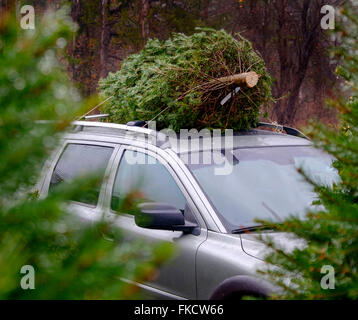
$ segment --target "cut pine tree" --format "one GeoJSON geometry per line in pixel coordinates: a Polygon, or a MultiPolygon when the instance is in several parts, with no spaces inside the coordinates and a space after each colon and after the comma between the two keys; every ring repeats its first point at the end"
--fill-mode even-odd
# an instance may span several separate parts
{"type": "Polygon", "coordinates": [[[190,37],[183,34],[174,34],[172,38],[165,41],[154,39],[149,40],[143,50],[128,57],[122,64],[120,70],[115,73],[110,73],[107,78],[100,80],[101,94],[106,98],[111,97],[102,109],[110,115],[110,121],[124,123],[134,120],[156,121],[158,129],[165,128],[170,128],[178,131],[182,128],[197,128],[246,130],[255,125],[257,121],[263,106],[267,106],[272,101],[271,88],[272,80],[265,67],[265,63],[261,57],[252,47],[250,42],[237,34],[235,38],[222,30],[218,31],[213,29],[200,29],[190,37]]]}

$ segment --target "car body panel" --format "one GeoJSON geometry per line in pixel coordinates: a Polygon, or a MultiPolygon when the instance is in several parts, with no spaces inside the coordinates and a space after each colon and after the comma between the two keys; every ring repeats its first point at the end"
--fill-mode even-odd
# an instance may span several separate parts
{"type": "MultiPolygon", "coordinates": [[[[148,243],[158,243],[165,241],[174,244],[176,251],[176,255],[162,267],[158,276],[146,283],[135,283],[146,293],[149,298],[170,299],[209,299],[217,288],[226,280],[239,277],[257,279],[256,270],[266,264],[261,260],[267,249],[263,244],[258,242],[254,235],[242,234],[228,234],[226,229],[217,215],[209,200],[188,168],[180,158],[181,154],[187,152],[186,148],[177,148],[169,141],[157,144],[145,139],[145,135],[153,134],[152,130],[140,128],[131,128],[127,126],[110,124],[103,124],[104,132],[97,131],[95,127],[101,127],[103,123],[85,123],[81,122],[76,124],[83,127],[87,125],[94,130],[69,132],[63,138],[63,143],[47,163],[38,185],[41,197],[46,197],[52,173],[59,158],[68,143],[87,144],[110,146],[114,148],[105,173],[105,178],[100,190],[98,204],[94,206],[73,202],[69,203],[69,210],[74,213],[84,221],[93,222],[103,218],[112,220],[124,233],[126,241],[144,241],[148,243]],[[124,150],[134,150],[146,153],[158,159],[169,172],[185,197],[197,221],[199,230],[198,234],[187,234],[177,231],[154,230],[139,227],[135,224],[134,217],[125,213],[119,215],[110,208],[112,190],[117,170],[124,150]],[[117,133],[126,128],[130,131],[130,135],[117,133]],[[143,134],[143,137],[138,138],[138,134],[143,134]]],[[[312,143],[308,140],[283,134],[269,133],[258,130],[234,137],[234,148],[282,146],[304,146],[312,143]]],[[[282,236],[281,240],[285,242],[288,236],[282,236]]],[[[218,149],[225,144],[215,144],[218,149]]],[[[121,280],[131,283],[127,278],[121,280]]],[[[293,247],[298,243],[291,242],[293,247]]]]}
{"type": "Polygon", "coordinates": [[[302,249],[306,246],[306,242],[302,239],[298,239],[296,235],[282,232],[275,232],[269,231],[267,232],[263,232],[259,234],[253,233],[241,234],[242,243],[242,247],[244,251],[249,255],[259,259],[264,259],[265,255],[267,255],[269,249],[267,247],[260,239],[260,238],[265,241],[269,241],[274,243],[276,248],[280,249],[288,254],[297,248],[302,249]]]}
{"type": "Polygon", "coordinates": [[[264,264],[261,260],[248,256],[243,250],[241,244],[241,239],[240,235],[233,235],[214,232],[209,231],[207,240],[199,247],[197,258],[197,269],[201,271],[197,273],[198,295],[198,299],[209,299],[220,283],[227,279],[237,275],[256,276],[255,273],[257,269],[264,264]]]}
{"type": "Polygon", "coordinates": [[[164,241],[172,243],[176,251],[176,255],[169,264],[162,267],[158,278],[151,282],[147,283],[147,288],[153,288],[153,293],[163,292],[163,299],[166,293],[169,293],[182,298],[191,299],[196,299],[196,265],[195,265],[197,249],[206,238],[207,230],[205,222],[200,215],[199,210],[192,198],[193,193],[189,194],[187,189],[190,189],[190,185],[183,174],[181,180],[178,176],[178,169],[174,172],[175,163],[170,159],[165,159],[158,153],[153,152],[159,150],[147,150],[143,148],[126,145],[123,145],[121,149],[113,163],[113,169],[109,175],[106,187],[106,199],[104,206],[107,217],[115,220],[115,222],[126,234],[128,241],[134,241],[139,240],[155,244],[164,241]],[[134,221],[134,217],[129,215],[119,215],[112,211],[110,207],[110,203],[112,188],[115,178],[116,172],[123,154],[124,150],[135,150],[140,152],[144,152],[160,161],[166,168],[175,180],[177,184],[186,198],[191,209],[196,218],[200,228],[200,233],[196,235],[175,231],[155,230],[142,228],[137,226],[134,221]],[[177,277],[172,277],[174,273],[177,277]]]}

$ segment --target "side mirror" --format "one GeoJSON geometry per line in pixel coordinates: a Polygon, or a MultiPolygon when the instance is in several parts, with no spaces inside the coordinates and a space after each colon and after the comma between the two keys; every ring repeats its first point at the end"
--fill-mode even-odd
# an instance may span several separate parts
{"type": "Polygon", "coordinates": [[[185,222],[184,216],[182,212],[176,208],[168,204],[164,203],[143,203],[138,206],[141,212],[135,215],[135,223],[140,227],[152,229],[164,230],[177,231],[182,231],[185,233],[191,233],[198,226],[192,223],[185,222]]]}

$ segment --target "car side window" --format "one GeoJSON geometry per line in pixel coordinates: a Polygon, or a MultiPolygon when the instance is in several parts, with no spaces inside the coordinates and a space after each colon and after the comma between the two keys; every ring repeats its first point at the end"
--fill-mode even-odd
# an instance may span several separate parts
{"type": "Polygon", "coordinates": [[[136,192],[140,197],[149,202],[162,202],[167,203],[183,212],[186,220],[196,222],[184,196],[174,179],[166,168],[155,158],[144,153],[130,150],[126,150],[123,155],[116,175],[112,195],[112,202],[111,206],[114,210],[118,205],[119,201],[132,192],[136,192]]]}
{"type": "MultiPolygon", "coordinates": [[[[113,147],[81,144],[68,144],[62,153],[56,165],[50,181],[49,191],[51,191],[63,182],[73,180],[74,178],[78,178],[85,175],[98,174],[103,178],[104,173],[114,149],[113,147]]],[[[98,200],[100,185],[91,190],[87,190],[71,200],[92,205],[96,205],[98,200]]]]}

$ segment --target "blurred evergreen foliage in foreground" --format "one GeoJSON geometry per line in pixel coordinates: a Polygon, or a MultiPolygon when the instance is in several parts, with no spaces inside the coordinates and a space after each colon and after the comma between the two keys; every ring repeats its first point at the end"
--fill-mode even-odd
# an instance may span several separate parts
{"type": "Polygon", "coordinates": [[[19,28],[19,22],[15,18],[15,12],[2,10],[0,19],[0,177],[0,299],[115,299],[135,297],[136,289],[132,286],[121,283],[117,278],[122,277],[129,279],[145,280],[152,276],[157,268],[167,257],[172,248],[165,245],[151,247],[142,243],[125,244],[122,235],[109,224],[103,221],[93,224],[83,225],[67,212],[63,203],[77,194],[93,187],[97,182],[95,177],[79,181],[75,184],[60,187],[45,199],[38,199],[36,193],[30,195],[29,191],[35,184],[44,161],[57,145],[59,135],[74,118],[85,111],[85,107],[76,107],[84,104],[79,95],[68,81],[57,60],[58,50],[66,46],[66,41],[75,30],[75,26],[63,10],[46,14],[36,25],[36,30],[23,30],[19,28]],[[35,290],[23,290],[20,285],[21,277],[20,270],[23,265],[32,265],[35,270],[35,290]],[[34,123],[40,119],[57,120],[46,124],[34,123]],[[109,241],[104,238],[114,239],[109,241]]]}
{"type": "Polygon", "coordinates": [[[330,101],[330,107],[334,107],[339,111],[341,118],[341,131],[317,124],[310,129],[316,146],[328,152],[336,158],[334,165],[340,173],[341,183],[332,189],[319,186],[310,181],[314,186],[325,209],[318,212],[309,212],[306,219],[302,221],[293,217],[278,225],[267,222],[262,222],[272,227],[292,234],[305,240],[307,245],[303,250],[296,249],[292,252],[286,252],[269,240],[265,241],[273,250],[267,257],[267,261],[281,268],[263,272],[265,276],[283,289],[283,293],[273,298],[298,299],[358,299],[358,293],[358,55],[358,5],[357,1],[350,1],[340,12],[341,23],[336,31],[336,35],[341,36],[342,45],[334,50],[332,57],[341,63],[336,72],[345,79],[344,85],[346,92],[350,94],[350,99],[337,99],[330,101]],[[322,289],[321,284],[322,277],[328,274],[327,269],[321,274],[321,268],[326,265],[334,267],[335,277],[334,289],[322,289]],[[293,279],[290,286],[283,280],[287,277],[293,279]]]}

